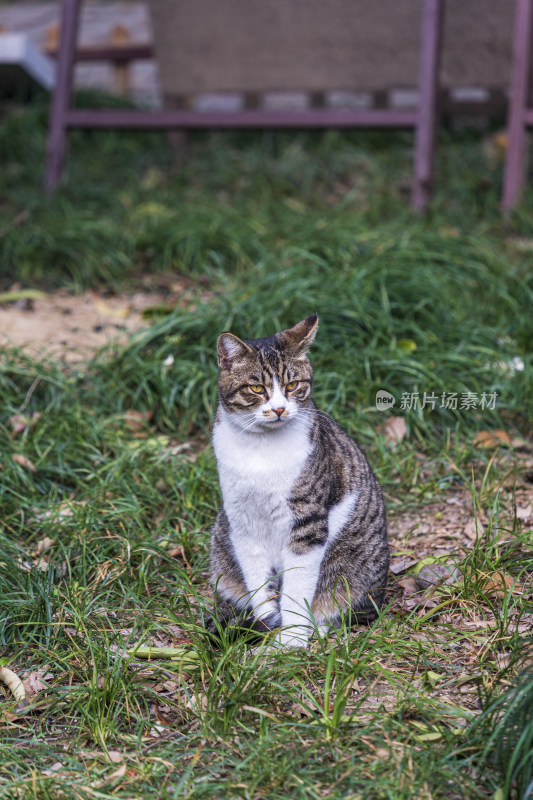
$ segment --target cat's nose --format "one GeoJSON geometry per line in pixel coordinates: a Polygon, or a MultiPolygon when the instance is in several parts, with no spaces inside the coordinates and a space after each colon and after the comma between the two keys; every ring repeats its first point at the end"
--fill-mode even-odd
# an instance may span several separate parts
{"type": "Polygon", "coordinates": [[[277,415],[279,419],[285,410],[285,407],[282,407],[274,409],[274,411],[277,415]]]}

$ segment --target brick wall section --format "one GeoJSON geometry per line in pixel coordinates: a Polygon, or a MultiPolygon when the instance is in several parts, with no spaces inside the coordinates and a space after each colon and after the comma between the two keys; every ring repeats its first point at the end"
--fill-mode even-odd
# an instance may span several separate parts
{"type": "MultiPolygon", "coordinates": [[[[210,91],[264,92],[270,90],[303,90],[311,92],[333,90],[378,91],[412,87],[416,84],[420,35],[421,0],[151,0],[150,4],[163,91],[166,97],[189,95],[210,91]]],[[[443,87],[470,87],[504,89],[508,85],[514,0],[447,0],[442,71],[443,87]]]]}
{"type": "MultiPolygon", "coordinates": [[[[85,0],[82,4],[80,43],[107,43],[112,26],[122,24],[129,28],[134,41],[155,41],[160,63],[140,61],[131,65],[132,96],[136,101],[152,106],[161,104],[160,79],[168,106],[183,105],[202,110],[235,111],[245,106],[282,109],[325,105],[336,108],[359,108],[381,106],[412,107],[416,102],[421,0],[126,0],[111,2],[85,0]]],[[[515,0],[447,0],[441,84],[447,88],[440,108],[445,112],[502,116],[506,102],[515,0]]],[[[4,5],[0,2],[0,24],[10,30],[28,33],[35,44],[41,47],[48,26],[59,19],[59,2],[27,2],[20,0],[4,5]]],[[[76,66],[76,85],[97,87],[114,92],[112,66],[92,63],[76,66]]]]}

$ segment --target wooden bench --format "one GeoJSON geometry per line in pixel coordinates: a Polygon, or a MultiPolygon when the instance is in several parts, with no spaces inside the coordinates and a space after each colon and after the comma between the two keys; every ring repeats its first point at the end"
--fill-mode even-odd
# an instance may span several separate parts
{"type": "MultiPolygon", "coordinates": [[[[52,102],[48,143],[45,189],[50,193],[55,189],[60,180],[65,159],[68,131],[74,128],[185,129],[288,128],[409,128],[414,130],[415,136],[412,206],[420,213],[425,210],[432,194],[439,65],[442,32],[444,0],[423,0],[420,28],[420,49],[418,75],[418,107],[413,110],[394,108],[355,109],[313,108],[299,111],[258,109],[247,109],[236,111],[203,112],[186,109],[164,110],[123,110],[75,109],[70,106],[75,61],[81,54],[77,49],[78,21],[81,0],[63,0],[61,16],[61,40],[58,55],[58,66],[56,86],[52,102]]],[[[148,57],[148,50],[140,50],[137,57],[148,57]]]]}

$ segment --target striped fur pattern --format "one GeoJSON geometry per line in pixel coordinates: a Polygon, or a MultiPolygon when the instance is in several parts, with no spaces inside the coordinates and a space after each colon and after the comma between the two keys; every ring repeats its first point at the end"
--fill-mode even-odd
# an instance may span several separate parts
{"type": "Polygon", "coordinates": [[[222,333],[218,342],[219,400],[213,435],[223,501],[212,532],[210,560],[219,618],[229,624],[262,631],[280,627],[279,640],[286,646],[305,646],[315,626],[324,632],[350,610],[357,621],[371,621],[382,602],[389,562],[384,503],[379,484],[360,448],[337,423],[317,409],[312,398],[313,373],[307,352],[316,334],[318,319],[315,314],[292,328],[266,338],[244,341],[230,333],[222,333]]]}

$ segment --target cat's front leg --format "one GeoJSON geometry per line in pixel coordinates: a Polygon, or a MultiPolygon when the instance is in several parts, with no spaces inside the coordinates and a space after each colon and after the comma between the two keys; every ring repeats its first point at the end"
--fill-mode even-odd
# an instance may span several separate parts
{"type": "Polygon", "coordinates": [[[268,567],[269,562],[267,548],[261,538],[251,536],[244,531],[239,535],[231,526],[224,508],[219,511],[212,533],[210,558],[211,566],[211,580],[222,606],[234,610],[238,614],[252,612],[254,616],[264,622],[267,629],[278,627],[280,622],[277,594],[270,589],[270,573],[268,567]]]}
{"type": "Polygon", "coordinates": [[[314,626],[310,610],[315,593],[321,564],[324,552],[324,546],[316,546],[306,552],[298,555],[290,550],[284,551],[283,566],[283,587],[280,599],[281,623],[282,629],[279,635],[279,641],[283,646],[298,647],[305,647],[314,630],[314,626]]]}
{"type": "Polygon", "coordinates": [[[253,613],[256,618],[265,621],[268,628],[279,627],[279,616],[278,593],[272,588],[271,583],[272,576],[271,557],[268,546],[265,542],[253,538],[245,534],[240,536],[236,533],[231,540],[243,576],[247,591],[241,597],[239,601],[240,607],[248,607],[253,613]]]}

